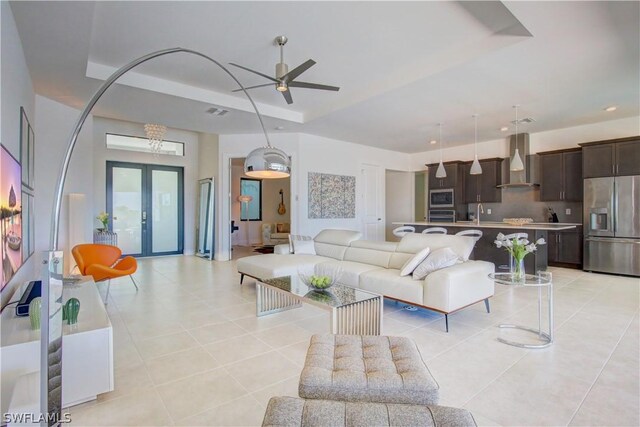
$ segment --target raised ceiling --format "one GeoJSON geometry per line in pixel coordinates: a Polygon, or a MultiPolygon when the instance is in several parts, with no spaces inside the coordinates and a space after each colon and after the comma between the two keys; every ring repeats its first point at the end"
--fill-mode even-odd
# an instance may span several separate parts
{"type": "MultiPolygon", "coordinates": [[[[537,119],[522,130],[536,132],[640,115],[640,11],[638,2],[267,2],[18,2],[11,3],[36,92],[79,109],[112,71],[135,58],[155,50],[179,46],[200,51],[224,63],[235,62],[272,75],[279,55],[272,39],[281,33],[289,38],[284,59],[292,67],[312,57],[318,63],[304,74],[304,80],[341,86],[340,93],[293,89],[294,104],[288,106],[272,86],[251,91],[271,132],[304,132],[404,152],[419,152],[435,148],[426,142],[436,137],[437,123],[442,122],[447,145],[469,144],[473,134],[473,113],[479,114],[479,140],[492,140],[505,135],[498,129],[513,120],[512,104],[521,104],[521,115],[537,119]],[[613,114],[602,110],[611,104],[619,107],[613,114]]],[[[250,133],[259,131],[259,125],[244,94],[233,94],[234,82],[212,63],[183,54],[176,54],[145,63],[109,90],[94,111],[96,115],[140,122],[159,122],[171,127],[213,133],[250,133]],[[219,118],[205,113],[212,106],[227,108],[231,112],[219,118]]],[[[247,86],[266,82],[258,76],[234,68],[232,72],[247,86]]]]}

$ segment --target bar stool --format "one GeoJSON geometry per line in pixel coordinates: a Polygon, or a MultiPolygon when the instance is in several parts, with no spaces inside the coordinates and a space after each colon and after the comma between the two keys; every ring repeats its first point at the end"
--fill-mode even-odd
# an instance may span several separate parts
{"type": "Polygon", "coordinates": [[[411,226],[402,226],[395,228],[392,232],[394,236],[401,238],[407,234],[410,233],[415,233],[415,227],[411,226]]]}
{"type": "Polygon", "coordinates": [[[445,228],[441,227],[429,227],[431,228],[424,229],[422,232],[422,234],[447,234],[447,230],[445,228]]]}
{"type": "Polygon", "coordinates": [[[464,230],[457,233],[456,234],[456,235],[463,236],[468,236],[473,237],[476,242],[483,236],[483,232],[480,230],[464,230]]]}

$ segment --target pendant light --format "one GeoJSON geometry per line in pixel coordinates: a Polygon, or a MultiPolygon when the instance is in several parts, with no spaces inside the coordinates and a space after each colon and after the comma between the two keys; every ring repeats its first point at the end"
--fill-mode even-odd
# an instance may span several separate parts
{"type": "Polygon", "coordinates": [[[438,124],[439,128],[440,152],[440,160],[436,173],[436,178],[446,178],[447,174],[445,169],[443,165],[442,154],[442,124],[440,123],[438,124]]]}
{"type": "Polygon", "coordinates": [[[474,151],[475,157],[470,169],[470,174],[473,175],[477,175],[482,174],[482,169],[480,164],[478,160],[477,149],[477,119],[478,115],[474,113],[473,118],[474,116],[474,151]]]}
{"type": "Polygon", "coordinates": [[[515,129],[515,136],[516,146],[513,158],[511,159],[510,168],[511,171],[520,171],[524,170],[524,165],[521,157],[519,153],[518,144],[518,109],[519,105],[515,104],[514,107],[516,112],[515,129]]]}

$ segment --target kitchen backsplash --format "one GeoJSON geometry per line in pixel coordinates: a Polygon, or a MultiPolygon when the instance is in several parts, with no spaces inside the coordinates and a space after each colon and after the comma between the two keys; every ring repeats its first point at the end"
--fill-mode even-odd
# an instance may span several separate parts
{"type": "MultiPolygon", "coordinates": [[[[502,190],[502,203],[483,203],[485,213],[481,215],[481,220],[500,221],[504,218],[531,218],[536,222],[548,222],[548,207],[551,207],[556,213],[560,222],[578,223],[582,223],[582,202],[566,202],[562,201],[546,202],[539,201],[539,188],[523,187],[521,188],[506,188],[502,190]],[[570,209],[571,213],[566,215],[566,209],[570,209]],[[486,213],[491,208],[491,214],[486,213]]],[[[470,203],[467,208],[468,212],[475,215],[477,207],[477,203],[470,203]]]]}

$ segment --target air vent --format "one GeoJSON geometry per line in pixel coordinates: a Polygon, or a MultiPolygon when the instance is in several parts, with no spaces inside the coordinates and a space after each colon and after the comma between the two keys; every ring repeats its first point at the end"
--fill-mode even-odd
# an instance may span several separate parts
{"type": "Polygon", "coordinates": [[[205,111],[209,114],[216,116],[223,116],[230,112],[227,110],[220,108],[216,107],[212,107],[208,109],[205,111]]]}
{"type": "MultiPolygon", "coordinates": [[[[517,124],[525,124],[532,123],[536,121],[534,118],[528,117],[526,118],[524,118],[517,120],[517,124]]],[[[516,124],[516,120],[514,120],[510,122],[514,125],[516,124]]]]}

